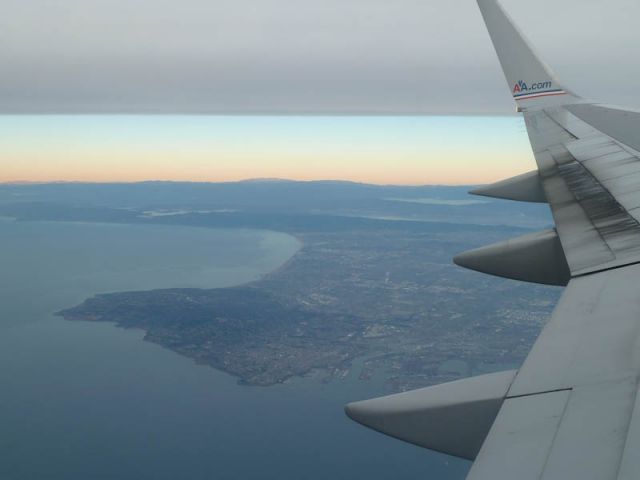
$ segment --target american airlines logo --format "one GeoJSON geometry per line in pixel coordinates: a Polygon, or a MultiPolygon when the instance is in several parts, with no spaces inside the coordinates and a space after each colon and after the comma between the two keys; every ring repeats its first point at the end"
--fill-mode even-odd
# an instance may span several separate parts
{"type": "Polygon", "coordinates": [[[513,95],[516,100],[525,100],[544,96],[559,95],[565,94],[566,92],[559,88],[553,88],[553,81],[534,82],[528,85],[524,80],[520,80],[513,86],[513,95]]]}
{"type": "Polygon", "coordinates": [[[515,85],[513,89],[513,93],[516,94],[524,92],[532,91],[536,91],[548,89],[552,88],[552,81],[538,82],[532,83],[530,87],[524,81],[520,80],[515,85]]]}

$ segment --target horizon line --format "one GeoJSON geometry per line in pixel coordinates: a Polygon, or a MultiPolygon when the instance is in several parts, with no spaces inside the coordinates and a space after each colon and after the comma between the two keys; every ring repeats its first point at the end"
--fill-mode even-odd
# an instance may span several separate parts
{"type": "Polygon", "coordinates": [[[374,183],[340,179],[325,179],[303,180],[284,178],[262,178],[249,178],[236,180],[218,181],[176,180],[156,180],[152,179],[144,180],[118,181],[65,180],[29,181],[31,180],[0,181],[0,186],[60,185],[125,185],[148,184],[152,183],[159,184],[210,184],[212,185],[249,183],[303,183],[307,184],[316,183],[336,183],[369,186],[390,187],[472,187],[483,184],[472,183],[452,184],[441,183],[425,184],[374,183]]]}
{"type": "Polygon", "coordinates": [[[518,113],[514,110],[478,112],[470,111],[423,111],[373,111],[333,112],[293,111],[289,112],[285,111],[240,111],[236,112],[228,111],[177,111],[173,112],[169,111],[120,110],[108,111],[65,111],[61,110],[49,111],[44,110],[40,111],[4,111],[0,111],[0,116],[99,116],[133,116],[166,117],[171,116],[208,117],[352,117],[356,118],[361,117],[517,117],[518,113]]]}

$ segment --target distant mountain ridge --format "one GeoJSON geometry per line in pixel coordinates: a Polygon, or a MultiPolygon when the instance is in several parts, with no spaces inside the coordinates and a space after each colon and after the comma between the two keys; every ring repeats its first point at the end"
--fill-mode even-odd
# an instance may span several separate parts
{"type": "Polygon", "coordinates": [[[10,206],[30,204],[36,209],[38,204],[48,209],[54,206],[80,208],[104,208],[142,213],[149,212],[184,211],[196,213],[209,212],[233,212],[245,214],[328,215],[347,217],[360,217],[387,220],[403,220],[496,225],[509,225],[528,228],[545,226],[551,223],[547,205],[521,204],[471,196],[467,193],[471,186],[414,186],[376,185],[333,180],[319,181],[300,181],[277,179],[254,179],[238,182],[209,183],[201,182],[169,182],[153,181],[134,183],[56,183],[34,184],[0,184],[0,206],[4,212],[10,211],[10,206]]]}

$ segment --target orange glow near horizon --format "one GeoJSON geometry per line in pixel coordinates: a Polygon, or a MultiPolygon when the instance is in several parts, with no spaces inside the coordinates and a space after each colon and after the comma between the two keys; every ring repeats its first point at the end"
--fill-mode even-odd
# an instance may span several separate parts
{"type": "Polygon", "coordinates": [[[283,178],[295,180],[343,180],[379,184],[477,184],[491,182],[535,168],[521,120],[515,117],[150,117],[98,116],[1,116],[0,123],[6,134],[0,140],[0,182],[50,182],[54,181],[91,182],[131,182],[152,180],[221,182],[260,178],[283,178]]]}

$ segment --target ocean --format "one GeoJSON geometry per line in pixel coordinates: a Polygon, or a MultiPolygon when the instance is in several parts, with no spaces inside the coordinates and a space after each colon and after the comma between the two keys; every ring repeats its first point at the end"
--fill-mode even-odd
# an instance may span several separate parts
{"type": "Polygon", "coordinates": [[[120,329],[109,323],[69,322],[53,315],[55,311],[76,305],[95,293],[180,287],[213,288],[244,284],[278,268],[300,249],[300,242],[287,234],[257,230],[230,230],[164,226],[47,222],[17,222],[6,219],[0,221],[0,478],[9,480],[178,479],[414,479],[462,480],[470,464],[409,445],[363,428],[348,420],[341,409],[346,402],[386,394],[382,383],[357,380],[356,375],[324,384],[316,375],[297,379],[272,387],[242,387],[230,376],[143,340],[144,331],[120,329]]]}

